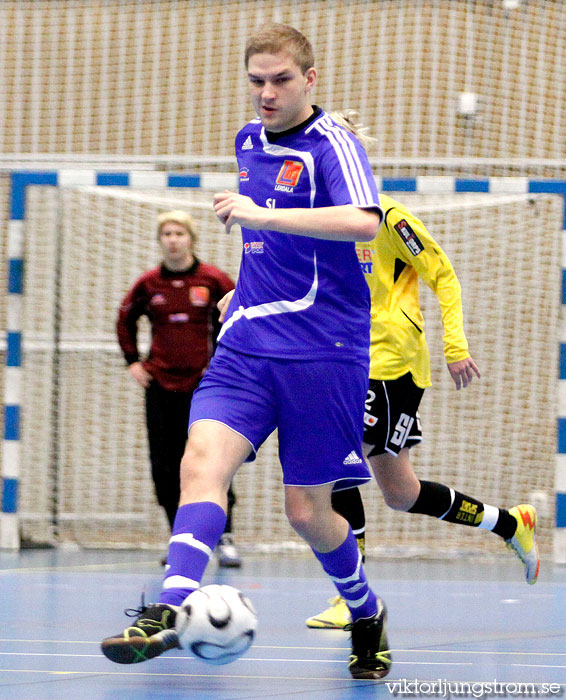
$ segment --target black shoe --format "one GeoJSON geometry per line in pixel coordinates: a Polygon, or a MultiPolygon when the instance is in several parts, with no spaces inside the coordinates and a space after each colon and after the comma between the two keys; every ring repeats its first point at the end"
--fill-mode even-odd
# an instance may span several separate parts
{"type": "Polygon", "coordinates": [[[379,679],[385,677],[389,672],[391,665],[391,656],[385,631],[386,610],[382,600],[378,597],[378,613],[371,618],[363,618],[357,620],[347,627],[351,632],[352,652],[350,656],[349,667],[352,676],[356,679],[379,679]]]}
{"type": "Polygon", "coordinates": [[[237,550],[233,542],[231,535],[225,532],[222,536],[217,546],[216,550],[218,558],[218,563],[221,568],[241,568],[242,562],[237,550]]]}
{"type": "MultiPolygon", "coordinates": [[[[178,607],[165,604],[152,604],[145,606],[142,601],[141,608],[133,611],[134,615],[138,614],[139,616],[134,625],[126,628],[121,634],[104,639],[101,644],[102,653],[114,663],[128,664],[141,662],[157,656],[171,649],[179,648],[178,638],[175,628],[175,620],[178,607]]],[[[131,611],[126,611],[127,615],[131,611]]]]}

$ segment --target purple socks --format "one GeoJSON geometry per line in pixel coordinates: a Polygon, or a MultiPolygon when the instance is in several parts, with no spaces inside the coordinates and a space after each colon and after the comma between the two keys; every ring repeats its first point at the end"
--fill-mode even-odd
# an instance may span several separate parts
{"type": "Polygon", "coordinates": [[[172,536],[169,543],[168,568],[163,583],[163,588],[158,602],[169,604],[180,605],[189,594],[200,586],[200,582],[213,551],[224,531],[226,520],[226,514],[220,506],[212,502],[196,502],[179,507],[175,519],[172,536]]]}

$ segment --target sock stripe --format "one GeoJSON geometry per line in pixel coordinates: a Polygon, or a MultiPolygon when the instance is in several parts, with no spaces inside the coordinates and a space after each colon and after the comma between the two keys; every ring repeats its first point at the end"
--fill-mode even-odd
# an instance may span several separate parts
{"type": "Polygon", "coordinates": [[[212,554],[212,549],[207,545],[201,541],[194,538],[193,533],[182,533],[173,535],[172,536],[169,541],[170,544],[174,542],[184,544],[199,550],[205,553],[209,558],[212,554]]]}
{"type": "Polygon", "coordinates": [[[358,608],[362,606],[367,600],[369,595],[369,591],[368,589],[362,598],[352,600],[352,599],[346,597],[345,595],[343,596],[346,601],[348,608],[358,608]]]}
{"type": "Polygon", "coordinates": [[[350,588],[345,588],[344,591],[346,593],[354,593],[356,592],[367,585],[368,584],[364,581],[356,584],[350,588]]]}
{"type": "Polygon", "coordinates": [[[493,530],[493,529],[497,523],[499,516],[499,509],[493,506],[486,504],[484,504],[483,518],[482,519],[478,526],[481,529],[493,530]]]}
{"type": "Polygon", "coordinates": [[[331,580],[335,583],[344,585],[352,581],[358,581],[360,578],[360,571],[362,564],[362,554],[358,549],[358,559],[356,568],[354,572],[351,576],[343,578],[336,577],[330,576],[331,580]]]}
{"type": "Polygon", "coordinates": [[[174,588],[185,589],[189,588],[193,589],[197,589],[200,585],[198,581],[179,575],[173,575],[165,578],[162,585],[163,589],[170,589],[174,588]]]}
{"type": "Polygon", "coordinates": [[[329,552],[323,553],[312,550],[333,582],[338,592],[344,599],[351,613],[353,622],[359,618],[369,618],[374,615],[377,607],[375,594],[372,590],[367,580],[363,565],[363,558],[351,529],[349,529],[345,540],[340,546],[329,552]]]}
{"type": "Polygon", "coordinates": [[[443,515],[439,516],[439,519],[444,519],[446,516],[450,511],[454,503],[455,499],[455,492],[453,488],[450,488],[450,494],[451,500],[449,508],[446,511],[443,515]]]}

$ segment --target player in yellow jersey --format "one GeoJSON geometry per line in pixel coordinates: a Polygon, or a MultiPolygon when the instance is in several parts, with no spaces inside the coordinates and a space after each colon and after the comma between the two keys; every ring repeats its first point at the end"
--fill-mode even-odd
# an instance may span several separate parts
{"type": "MultiPolygon", "coordinates": [[[[537,513],[531,505],[520,505],[507,510],[488,505],[442,484],[421,480],[415,475],[408,451],[422,440],[418,409],[425,388],[431,385],[429,353],[424,330],[424,321],[419,302],[419,277],[433,290],[439,300],[444,330],[444,354],[448,369],[457,389],[465,388],[481,373],[469,352],[464,332],[460,284],[450,261],[419,219],[400,203],[381,193],[380,200],[385,216],[377,235],[371,243],[357,245],[359,259],[371,292],[370,384],[365,407],[364,450],[387,504],[395,510],[424,514],[451,522],[490,530],[501,536],[524,564],[527,583],[534,584],[538,577],[539,560],[535,534],[537,513]]],[[[360,491],[356,488],[333,493],[333,508],[350,522],[363,554],[365,518],[360,491]]],[[[315,628],[344,628],[349,622],[348,609],[340,598],[333,598],[330,608],[306,621],[307,626],[315,628]]]]}

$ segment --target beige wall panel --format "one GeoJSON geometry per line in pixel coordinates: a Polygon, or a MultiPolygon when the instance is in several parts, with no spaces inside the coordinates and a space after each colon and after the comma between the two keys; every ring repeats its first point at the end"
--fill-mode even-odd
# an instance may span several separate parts
{"type": "Polygon", "coordinates": [[[300,0],[285,3],[276,0],[204,1],[54,0],[44,2],[6,0],[0,4],[0,82],[3,92],[0,110],[0,153],[101,153],[129,155],[232,155],[234,133],[252,113],[248,104],[242,56],[245,39],[257,24],[274,19],[296,25],[314,41],[320,78],[314,99],[327,109],[356,108],[379,141],[375,155],[383,157],[443,158],[447,157],[566,158],[566,7],[562,1],[532,0],[506,12],[501,2],[454,0],[376,0],[372,1],[300,0]],[[465,90],[479,94],[480,108],[477,118],[469,119],[456,115],[457,96],[465,90]]]}

